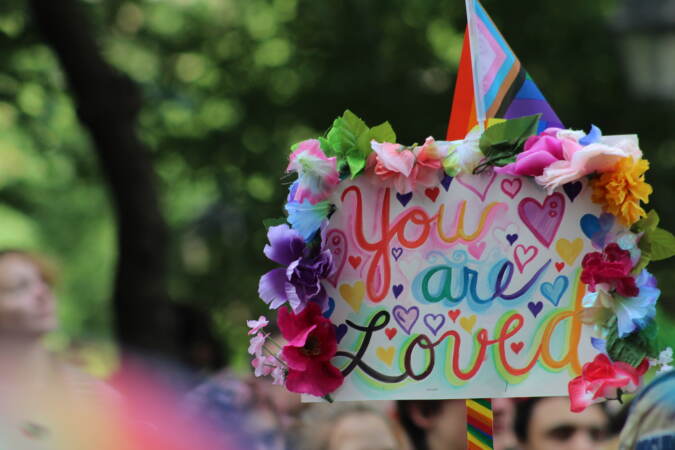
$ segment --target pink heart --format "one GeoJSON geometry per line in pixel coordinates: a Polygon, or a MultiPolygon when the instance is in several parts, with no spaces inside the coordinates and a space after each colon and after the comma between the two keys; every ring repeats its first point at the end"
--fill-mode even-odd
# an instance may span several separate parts
{"type": "Polygon", "coordinates": [[[514,258],[519,271],[522,273],[526,265],[530,262],[536,257],[538,253],[538,249],[534,246],[530,246],[526,248],[523,244],[518,244],[514,250],[514,258]]]}
{"type": "Polygon", "coordinates": [[[454,179],[474,193],[484,202],[488,191],[496,178],[496,173],[491,171],[476,175],[466,174],[462,173],[454,179]]]}
{"type": "Polygon", "coordinates": [[[518,212],[522,221],[539,241],[548,248],[551,244],[555,236],[562,221],[565,210],[565,198],[561,193],[557,192],[545,198],[543,204],[530,197],[523,199],[518,206],[518,212]]]}
{"type": "Polygon", "coordinates": [[[338,279],[347,259],[347,241],[346,236],[343,231],[335,229],[327,231],[326,238],[326,245],[331,251],[335,269],[333,274],[326,279],[335,287],[337,286],[338,279]]]}
{"type": "Polygon", "coordinates": [[[512,199],[518,194],[522,187],[522,183],[521,179],[515,178],[513,179],[506,179],[502,180],[501,184],[501,188],[504,193],[512,199]]]}
{"type": "Polygon", "coordinates": [[[486,242],[482,241],[483,242],[476,243],[472,243],[468,246],[468,250],[469,252],[474,258],[479,259],[483,253],[486,247],[486,242]]]}

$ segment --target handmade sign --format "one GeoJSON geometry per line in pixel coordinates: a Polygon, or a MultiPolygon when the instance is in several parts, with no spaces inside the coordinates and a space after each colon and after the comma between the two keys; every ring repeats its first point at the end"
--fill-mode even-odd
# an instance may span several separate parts
{"type": "MultiPolygon", "coordinates": [[[[269,221],[265,256],[278,265],[260,278],[259,297],[275,311],[281,339],[269,335],[266,316],[249,322],[255,375],[270,375],[289,390],[330,400],[478,398],[569,394],[573,412],[604,398],[620,398],[622,392],[634,390],[651,363],[659,356],[654,318],[660,292],[646,267],[649,262],[675,255],[675,237],[658,226],[658,215],[643,208],[653,190],[643,177],[649,166],[634,135],[606,136],[594,125],[587,132],[564,128],[476,1],[468,12],[471,47],[492,44],[493,63],[460,65],[458,90],[472,72],[473,94],[456,93],[448,136],[467,130],[461,139],[438,141],[429,136],[422,144],[401,145],[388,122],[371,128],[349,110],[335,120],[325,135],[293,145],[287,171],[298,175],[290,187],[283,218],[269,221]],[[467,104],[476,112],[464,115],[467,104]]],[[[490,417],[489,403],[476,402],[470,412],[490,417]]],[[[491,431],[487,425],[478,439],[487,449],[491,431]]]]}

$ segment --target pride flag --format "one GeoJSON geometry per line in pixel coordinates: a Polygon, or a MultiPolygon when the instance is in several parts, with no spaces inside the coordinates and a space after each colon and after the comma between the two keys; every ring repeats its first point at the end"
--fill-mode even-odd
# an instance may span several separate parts
{"type": "Polygon", "coordinates": [[[540,113],[542,114],[539,126],[539,132],[548,127],[563,127],[562,123],[530,76],[524,69],[520,62],[478,0],[466,0],[468,25],[465,35],[446,140],[463,139],[469,130],[479,123],[484,124],[488,118],[513,118],[540,113]]]}

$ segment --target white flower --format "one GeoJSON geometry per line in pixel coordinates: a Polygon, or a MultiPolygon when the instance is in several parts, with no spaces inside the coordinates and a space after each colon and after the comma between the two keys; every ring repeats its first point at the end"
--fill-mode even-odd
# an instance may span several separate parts
{"type": "Polygon", "coordinates": [[[262,354],[263,348],[266,341],[267,335],[262,333],[258,333],[253,337],[251,338],[249,347],[247,352],[252,355],[256,355],[259,358],[262,354]]]}
{"type": "Polygon", "coordinates": [[[657,375],[663,373],[673,370],[673,365],[672,367],[673,359],[673,348],[669,347],[660,352],[658,359],[650,359],[650,366],[660,366],[657,371],[657,375]]]}
{"type": "Polygon", "coordinates": [[[248,335],[252,335],[257,333],[263,328],[269,324],[269,322],[265,316],[261,315],[258,320],[246,320],[247,326],[252,329],[248,331],[248,335]]]}

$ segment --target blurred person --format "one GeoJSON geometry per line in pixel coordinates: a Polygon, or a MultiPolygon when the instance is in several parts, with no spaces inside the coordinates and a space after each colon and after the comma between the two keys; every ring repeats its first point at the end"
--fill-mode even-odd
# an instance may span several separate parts
{"type": "Polygon", "coordinates": [[[362,403],[352,402],[330,404],[315,404],[306,409],[298,429],[298,442],[294,448],[301,450],[402,450],[407,448],[404,437],[392,421],[379,410],[362,403]]]}
{"type": "Polygon", "coordinates": [[[522,450],[585,450],[605,448],[609,436],[608,431],[610,423],[610,418],[603,404],[592,404],[581,413],[574,413],[570,411],[569,399],[565,397],[537,397],[522,400],[516,403],[516,414],[514,424],[514,430],[522,450]]]}
{"type": "Polygon", "coordinates": [[[423,400],[397,401],[397,416],[415,450],[455,450],[466,449],[467,445],[466,432],[466,405],[465,400],[454,399],[450,400],[423,400]]]}
{"type": "Polygon", "coordinates": [[[675,449],[675,371],[671,370],[653,380],[641,390],[631,402],[629,415],[619,438],[619,449],[624,450],[634,449],[639,450],[656,450],[675,449]]]}
{"type": "Polygon", "coordinates": [[[495,450],[512,450],[517,448],[517,440],[513,429],[513,425],[515,417],[515,401],[511,398],[492,398],[493,420],[493,446],[495,450]]]}

